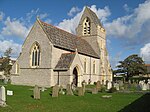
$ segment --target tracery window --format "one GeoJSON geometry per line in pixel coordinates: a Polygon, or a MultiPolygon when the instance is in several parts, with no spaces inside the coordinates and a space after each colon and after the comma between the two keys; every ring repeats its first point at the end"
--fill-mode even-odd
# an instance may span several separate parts
{"type": "Polygon", "coordinates": [[[83,24],[83,34],[86,35],[90,35],[91,30],[91,26],[90,19],[89,18],[85,18],[83,24]]]}
{"type": "Polygon", "coordinates": [[[36,42],[32,48],[31,53],[31,66],[34,67],[38,67],[40,64],[40,47],[38,43],[36,42]]]}

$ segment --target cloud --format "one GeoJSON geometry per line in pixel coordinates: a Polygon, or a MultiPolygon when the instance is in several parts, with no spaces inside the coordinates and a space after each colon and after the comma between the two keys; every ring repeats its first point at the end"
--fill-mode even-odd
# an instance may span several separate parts
{"type": "MultiPolygon", "coordinates": [[[[67,30],[67,31],[75,34],[76,32],[75,33],[75,28],[78,26],[79,22],[79,21],[84,10],[84,7],[81,12],[77,13],[73,18],[69,19],[65,19],[57,25],[59,27],[63,29],[67,30]]],[[[102,22],[105,22],[106,21],[108,16],[111,14],[109,8],[108,7],[104,7],[104,9],[103,9],[98,8],[97,10],[96,5],[93,5],[90,7],[89,8],[96,13],[100,20],[101,18],[102,22]]]]}
{"type": "Polygon", "coordinates": [[[80,11],[81,10],[77,7],[72,7],[70,11],[68,12],[68,16],[73,16],[73,14],[74,14],[80,11]]]}
{"type": "Polygon", "coordinates": [[[96,5],[92,5],[90,9],[96,13],[101,22],[105,22],[107,19],[107,17],[111,15],[111,14],[110,10],[108,6],[105,6],[104,9],[98,8],[97,10],[96,5]]]}
{"type": "Polygon", "coordinates": [[[26,14],[26,21],[30,23],[32,18],[36,16],[38,14],[39,10],[39,8],[35,9],[36,10],[32,9],[29,13],[26,14]]]}
{"type": "Polygon", "coordinates": [[[126,4],[125,3],[123,7],[126,12],[129,12],[130,10],[129,6],[126,4]]]}
{"type": "Polygon", "coordinates": [[[1,34],[5,36],[15,36],[23,38],[26,37],[26,36],[28,33],[30,29],[31,28],[26,27],[24,23],[23,24],[20,20],[12,19],[11,21],[10,17],[7,17],[7,18],[4,23],[5,25],[2,29],[2,30],[1,34]]]}
{"type": "Polygon", "coordinates": [[[140,41],[145,39],[146,40],[142,42],[145,43],[145,41],[149,41],[150,40],[149,38],[150,34],[148,28],[149,30],[150,28],[150,10],[150,0],[148,0],[143,3],[144,4],[139,4],[138,8],[136,8],[134,9],[132,14],[121,17],[120,17],[116,19],[111,22],[108,22],[104,24],[105,28],[106,28],[107,34],[108,36],[112,36],[118,38],[124,38],[129,39],[127,40],[131,42],[127,42],[131,44],[135,43],[138,44],[143,43],[140,41]],[[147,29],[145,29],[146,27],[147,29]]]}
{"type": "Polygon", "coordinates": [[[0,11],[0,21],[2,21],[5,15],[4,13],[0,11]]]}
{"type": "Polygon", "coordinates": [[[0,41],[0,53],[3,54],[8,48],[12,48],[12,55],[13,57],[17,57],[21,51],[21,45],[16,43],[11,40],[7,41],[9,40],[3,40],[5,41],[0,41]]]}
{"type": "Polygon", "coordinates": [[[140,55],[146,63],[150,63],[150,43],[148,43],[144,45],[140,50],[140,55]]]}

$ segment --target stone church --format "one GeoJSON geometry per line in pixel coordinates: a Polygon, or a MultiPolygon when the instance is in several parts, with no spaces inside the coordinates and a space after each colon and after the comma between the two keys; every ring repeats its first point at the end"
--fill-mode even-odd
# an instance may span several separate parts
{"type": "Polygon", "coordinates": [[[11,78],[12,84],[21,85],[29,85],[33,86],[35,85],[44,86],[48,87],[56,85],[56,84],[64,86],[68,84],[73,84],[77,86],[81,86],[82,82],[84,81],[91,84],[98,81],[104,82],[107,80],[112,81],[112,73],[110,65],[108,58],[108,55],[106,47],[106,32],[96,14],[91,10],[87,7],[85,7],[83,14],[81,18],[78,26],[76,29],[76,35],[70,33],[61,29],[41,21],[38,17],[27,37],[22,47],[22,51],[17,59],[15,63],[12,67],[11,74],[11,78]]]}

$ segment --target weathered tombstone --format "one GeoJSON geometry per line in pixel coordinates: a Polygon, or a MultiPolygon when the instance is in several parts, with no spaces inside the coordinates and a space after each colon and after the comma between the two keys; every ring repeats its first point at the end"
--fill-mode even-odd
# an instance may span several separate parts
{"type": "Polygon", "coordinates": [[[60,86],[60,89],[59,94],[63,94],[64,96],[65,92],[66,91],[64,91],[62,86],[60,86]]]}
{"type": "Polygon", "coordinates": [[[95,86],[92,90],[92,94],[97,94],[98,92],[97,88],[95,86]]]}
{"type": "Polygon", "coordinates": [[[110,80],[107,85],[107,86],[108,91],[111,87],[112,89],[112,82],[110,80]]]}
{"type": "Polygon", "coordinates": [[[122,87],[123,85],[123,81],[121,79],[119,82],[119,86],[122,87]]]}
{"type": "Polygon", "coordinates": [[[119,90],[119,84],[118,83],[114,83],[114,88],[115,86],[116,90],[119,90]]]}
{"type": "Polygon", "coordinates": [[[101,85],[100,81],[97,81],[96,86],[97,91],[100,91],[101,89],[101,85]]]}
{"type": "Polygon", "coordinates": [[[0,89],[0,106],[5,106],[6,104],[6,96],[5,87],[3,85],[0,89]]]}
{"type": "Polygon", "coordinates": [[[67,95],[73,95],[72,88],[71,90],[71,85],[69,84],[67,84],[66,91],[67,91],[67,95]]]}
{"type": "Polygon", "coordinates": [[[83,87],[78,87],[78,96],[84,96],[83,87]]]}
{"type": "Polygon", "coordinates": [[[34,99],[40,99],[40,90],[38,86],[36,84],[33,91],[34,93],[34,99]]]}
{"type": "Polygon", "coordinates": [[[44,92],[46,90],[48,90],[44,87],[41,87],[41,91],[44,92]]]}
{"type": "Polygon", "coordinates": [[[142,88],[141,87],[139,84],[137,84],[136,89],[137,91],[141,91],[142,88]]]}
{"type": "Polygon", "coordinates": [[[59,93],[59,86],[57,85],[55,85],[52,90],[52,97],[58,97],[59,93]]]}
{"type": "Polygon", "coordinates": [[[83,91],[85,94],[85,86],[86,84],[85,79],[82,83],[83,91]]]}
{"type": "Polygon", "coordinates": [[[142,89],[142,90],[146,91],[144,90],[147,90],[147,85],[148,84],[144,83],[142,89]]]}

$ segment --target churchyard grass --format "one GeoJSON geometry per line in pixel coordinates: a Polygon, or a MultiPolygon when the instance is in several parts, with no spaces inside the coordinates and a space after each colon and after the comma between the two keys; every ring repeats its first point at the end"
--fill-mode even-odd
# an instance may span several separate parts
{"type": "Polygon", "coordinates": [[[116,112],[120,110],[142,96],[144,94],[129,93],[131,94],[123,93],[101,93],[95,94],[87,93],[86,92],[84,96],[79,96],[73,95],[75,96],[60,95],[60,96],[56,98],[51,98],[53,97],[49,94],[53,93],[49,91],[53,90],[49,88],[46,91],[42,92],[41,93],[41,98],[42,99],[38,100],[33,99],[33,89],[34,87],[23,86],[19,86],[11,85],[7,84],[9,85],[5,86],[7,90],[11,90],[15,93],[14,94],[13,96],[7,96],[7,105],[9,106],[2,108],[1,106],[0,108],[0,112],[116,112]],[[102,95],[112,95],[112,97],[107,99],[103,98],[102,99],[102,95]]]}

